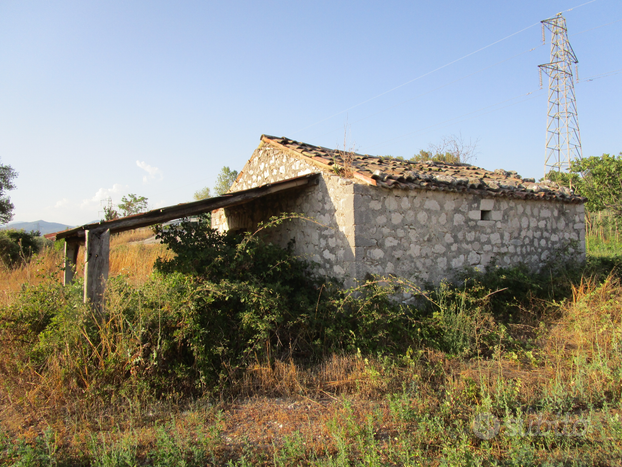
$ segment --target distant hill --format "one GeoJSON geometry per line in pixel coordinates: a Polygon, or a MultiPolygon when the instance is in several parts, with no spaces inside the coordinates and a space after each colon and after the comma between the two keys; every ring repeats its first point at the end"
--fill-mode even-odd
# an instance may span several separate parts
{"type": "Polygon", "coordinates": [[[54,232],[65,230],[72,227],[65,224],[56,223],[43,221],[44,220],[40,220],[32,222],[12,222],[8,224],[0,226],[0,230],[9,229],[23,230],[29,232],[29,231],[38,230],[43,235],[54,232]]]}

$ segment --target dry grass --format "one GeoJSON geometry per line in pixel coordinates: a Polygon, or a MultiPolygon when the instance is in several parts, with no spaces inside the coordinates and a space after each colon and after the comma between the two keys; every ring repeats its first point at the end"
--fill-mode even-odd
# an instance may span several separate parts
{"type": "Polygon", "coordinates": [[[52,248],[47,247],[38,255],[37,255],[29,262],[13,268],[8,268],[0,261],[0,305],[6,305],[11,301],[13,296],[21,290],[24,284],[36,284],[51,275],[59,280],[62,280],[62,272],[61,267],[63,259],[63,253],[52,248]]]}
{"type": "MultiPolygon", "coordinates": [[[[170,259],[173,254],[165,246],[154,241],[154,234],[150,229],[144,228],[113,235],[110,244],[110,261],[109,272],[110,276],[124,275],[128,277],[131,283],[136,284],[144,282],[149,276],[153,270],[153,266],[157,258],[170,259]]],[[[14,268],[8,268],[0,262],[0,304],[7,305],[22,288],[23,284],[35,285],[51,276],[59,281],[63,281],[63,255],[62,248],[46,247],[29,262],[14,268]]],[[[84,270],[84,250],[81,246],[78,256],[77,272],[76,277],[81,277],[84,270]]]]}
{"type": "Polygon", "coordinates": [[[276,361],[269,365],[257,363],[249,368],[231,388],[231,393],[239,397],[267,396],[272,397],[298,397],[319,399],[350,395],[365,398],[381,397],[391,390],[399,390],[402,382],[401,370],[386,367],[382,361],[354,355],[340,355],[334,354],[327,357],[323,363],[305,367],[292,361],[276,361]]]}
{"type": "Polygon", "coordinates": [[[147,240],[154,239],[155,235],[151,229],[152,228],[141,228],[137,229],[119,233],[120,234],[114,234],[111,239],[111,248],[114,248],[116,246],[131,243],[142,242],[147,240]]]}
{"type": "MultiPolygon", "coordinates": [[[[208,397],[193,401],[173,392],[168,400],[114,393],[110,398],[81,397],[79,388],[69,391],[62,389],[62,364],[42,375],[17,364],[28,359],[8,346],[0,350],[0,428],[31,443],[49,426],[58,437],[57,443],[65,458],[76,459],[129,445],[139,464],[159,448],[163,435],[186,453],[199,446],[208,453],[202,465],[224,465],[230,460],[251,465],[310,465],[320,461],[327,465],[345,465],[360,462],[369,465],[440,465],[445,457],[447,465],[466,465],[468,454],[480,459],[511,459],[519,455],[533,455],[515,465],[542,465],[547,458],[566,465],[582,456],[577,465],[614,465],[622,460],[622,429],[614,422],[621,416],[622,380],[622,283],[613,275],[600,283],[588,278],[573,288],[573,296],[565,303],[549,303],[552,314],[539,327],[517,330],[530,344],[509,350],[499,343],[492,358],[466,360],[428,349],[395,356],[327,355],[323,362],[309,366],[291,361],[257,362],[240,375],[217,401],[208,397]],[[470,427],[475,414],[486,410],[501,417],[521,411],[551,417],[561,413],[589,416],[598,426],[584,438],[548,440],[504,437],[504,432],[486,443],[474,437],[470,427]]],[[[111,275],[124,274],[137,283],[147,278],[158,255],[169,254],[162,245],[138,243],[151,235],[149,231],[115,237],[111,243],[111,275]]],[[[0,273],[5,301],[25,283],[34,283],[46,274],[59,274],[60,254],[49,248],[28,266],[0,273]]]]}
{"type": "Polygon", "coordinates": [[[601,399],[603,395],[618,397],[622,388],[613,386],[611,382],[619,379],[622,362],[622,288],[619,279],[611,276],[600,285],[588,279],[573,289],[574,298],[572,304],[566,307],[563,318],[558,322],[547,337],[543,346],[543,355],[546,356],[545,365],[554,377],[549,380],[546,391],[551,392],[563,390],[569,392],[577,403],[587,405],[601,399]]]}
{"type": "Polygon", "coordinates": [[[149,229],[140,229],[136,231],[132,231],[113,236],[111,241],[110,258],[110,275],[113,276],[122,274],[127,276],[133,284],[140,283],[145,281],[153,270],[153,266],[157,258],[172,259],[173,253],[164,245],[153,241],[154,233],[149,229]]]}

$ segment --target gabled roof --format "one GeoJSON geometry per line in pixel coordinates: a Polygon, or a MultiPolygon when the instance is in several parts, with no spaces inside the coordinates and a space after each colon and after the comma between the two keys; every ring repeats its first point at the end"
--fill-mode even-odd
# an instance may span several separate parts
{"type": "Polygon", "coordinates": [[[437,162],[414,162],[386,157],[377,157],[321,147],[295,141],[285,137],[262,135],[261,139],[264,143],[304,159],[321,168],[342,176],[350,176],[369,184],[386,188],[411,189],[456,192],[468,192],[490,197],[503,197],[523,199],[557,200],[572,203],[583,203],[586,199],[575,194],[569,189],[549,181],[536,182],[532,179],[524,179],[514,171],[497,170],[489,171],[472,165],[437,162]]]}

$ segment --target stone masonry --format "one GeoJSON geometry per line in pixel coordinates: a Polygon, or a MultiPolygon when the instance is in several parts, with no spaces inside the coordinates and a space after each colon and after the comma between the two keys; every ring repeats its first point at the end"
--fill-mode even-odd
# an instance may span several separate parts
{"type": "Polygon", "coordinates": [[[583,205],[548,202],[482,198],[474,195],[468,196],[453,193],[379,189],[356,184],[354,197],[355,227],[355,254],[358,264],[357,277],[363,277],[367,273],[385,276],[391,274],[421,281],[437,282],[443,278],[451,278],[455,272],[468,267],[483,268],[493,263],[503,267],[524,263],[535,269],[550,259],[551,255],[563,250],[578,257],[584,256],[584,242],[583,205]]]}
{"type": "MultiPolygon", "coordinates": [[[[300,213],[304,217],[287,221],[275,228],[266,229],[264,235],[268,240],[285,247],[293,239],[295,253],[305,259],[319,264],[318,273],[344,279],[353,278],[357,275],[354,261],[355,243],[354,232],[353,193],[354,181],[334,175],[323,173],[318,186],[292,195],[277,195],[246,205],[217,211],[212,214],[212,226],[222,231],[233,229],[254,230],[259,222],[265,221],[272,216],[283,213],[300,213]]],[[[238,191],[319,171],[317,167],[302,160],[298,160],[280,150],[261,145],[254,153],[233,185],[230,191],[238,191]]]]}
{"type": "MultiPolygon", "coordinates": [[[[525,181],[526,189],[486,191],[481,189],[476,190],[404,189],[404,183],[392,187],[374,186],[364,171],[347,178],[336,157],[332,167],[326,165],[326,159],[319,163],[294,150],[278,145],[265,137],[230,190],[238,191],[312,173],[322,173],[318,186],[291,193],[270,195],[252,203],[213,212],[212,225],[222,231],[229,229],[255,229],[258,223],[280,213],[299,213],[303,216],[262,231],[267,239],[283,246],[291,242],[295,253],[320,265],[317,273],[343,279],[346,286],[371,275],[406,277],[419,283],[427,282],[436,283],[445,278],[450,279],[466,267],[483,268],[492,265],[509,266],[524,263],[535,270],[559,251],[578,259],[584,258],[584,207],[582,201],[547,187],[532,187],[533,183],[525,181]]],[[[491,183],[512,185],[514,178],[503,179],[491,183]]],[[[378,158],[359,156],[378,164],[378,158]]]]}

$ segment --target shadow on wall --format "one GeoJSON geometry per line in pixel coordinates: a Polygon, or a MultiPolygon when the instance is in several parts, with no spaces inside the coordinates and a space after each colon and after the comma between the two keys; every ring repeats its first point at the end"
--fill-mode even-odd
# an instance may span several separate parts
{"type": "MultiPolygon", "coordinates": [[[[329,193],[326,179],[322,176],[318,185],[302,189],[273,194],[243,205],[223,209],[229,230],[254,232],[259,224],[267,222],[271,217],[289,213],[296,213],[300,215],[276,225],[269,226],[261,231],[260,235],[266,240],[284,248],[291,244],[295,255],[319,265],[317,273],[323,276],[328,276],[343,281],[346,287],[354,285],[353,277],[355,277],[354,236],[349,237],[340,229],[339,220],[343,215],[342,209],[335,205],[329,193]]],[[[222,225],[222,217],[214,216],[213,226],[217,228],[222,225]]]]}

